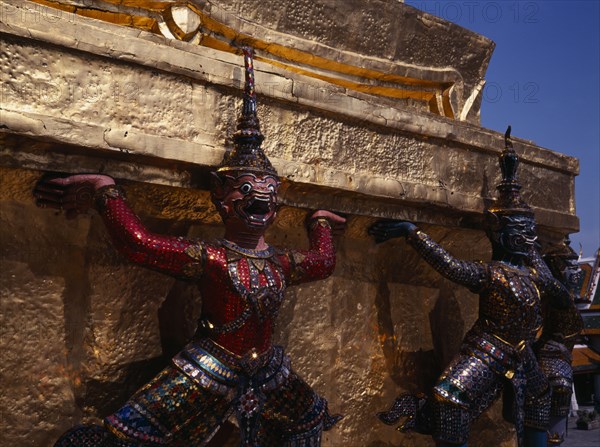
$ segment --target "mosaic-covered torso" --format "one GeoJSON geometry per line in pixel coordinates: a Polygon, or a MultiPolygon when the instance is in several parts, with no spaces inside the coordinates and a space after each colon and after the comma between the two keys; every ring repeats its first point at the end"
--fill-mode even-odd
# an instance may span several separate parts
{"type": "Polygon", "coordinates": [[[195,281],[200,289],[203,307],[199,335],[209,338],[232,353],[241,356],[251,352],[264,353],[271,345],[273,322],[282,300],[284,291],[288,285],[325,278],[330,275],[335,266],[335,255],[329,223],[322,218],[309,223],[310,250],[280,250],[270,247],[264,251],[247,250],[225,240],[208,243],[177,237],[158,235],[149,232],[127,205],[120,190],[113,186],[98,194],[98,206],[116,247],[133,262],[184,279],[195,281]]]}
{"type": "Polygon", "coordinates": [[[546,304],[559,308],[569,305],[569,300],[562,285],[550,275],[543,273],[536,265],[528,266],[514,266],[496,260],[486,264],[480,262],[457,260],[422,231],[416,231],[406,239],[430,265],[448,279],[467,288],[480,296],[479,309],[479,317],[471,332],[484,332],[491,335],[504,345],[518,349],[526,343],[531,344],[537,337],[542,327],[542,294],[546,304]]]}
{"type": "Polygon", "coordinates": [[[205,261],[204,272],[197,281],[203,300],[201,327],[202,333],[230,351],[240,355],[254,349],[258,352],[264,352],[270,345],[273,322],[282,300],[287,281],[283,267],[284,261],[281,256],[274,254],[274,250],[267,250],[260,256],[249,257],[219,245],[206,245],[201,248],[205,253],[205,261]]]}
{"type": "Polygon", "coordinates": [[[529,268],[517,268],[498,262],[494,262],[485,267],[482,263],[481,268],[486,268],[487,284],[480,293],[479,316],[476,327],[495,336],[516,347],[521,343],[534,341],[542,325],[540,293],[533,280],[534,274],[529,268]]]}
{"type": "Polygon", "coordinates": [[[285,289],[288,285],[304,280],[320,279],[328,276],[334,265],[331,257],[333,252],[328,226],[315,225],[311,235],[312,244],[319,247],[318,251],[306,252],[276,250],[272,248],[258,252],[246,251],[225,240],[210,244],[202,245],[204,264],[203,272],[197,280],[203,301],[201,328],[202,333],[235,354],[242,355],[255,349],[259,354],[270,347],[274,320],[283,299],[285,289]]]}

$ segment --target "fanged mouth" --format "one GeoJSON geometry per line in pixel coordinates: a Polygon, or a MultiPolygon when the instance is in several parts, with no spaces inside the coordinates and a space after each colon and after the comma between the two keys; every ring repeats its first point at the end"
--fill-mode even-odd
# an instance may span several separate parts
{"type": "Polygon", "coordinates": [[[270,204],[268,200],[260,199],[256,198],[252,199],[248,206],[246,206],[244,210],[247,214],[252,215],[257,215],[262,216],[268,214],[270,211],[270,204]]]}
{"type": "Polygon", "coordinates": [[[269,199],[254,198],[249,201],[248,205],[243,208],[244,213],[250,218],[250,220],[262,223],[266,222],[270,218],[272,211],[271,203],[269,199]]]}
{"type": "Polygon", "coordinates": [[[525,235],[521,235],[520,239],[517,239],[517,244],[520,245],[529,246],[533,246],[536,240],[537,240],[537,236],[525,235]]]}

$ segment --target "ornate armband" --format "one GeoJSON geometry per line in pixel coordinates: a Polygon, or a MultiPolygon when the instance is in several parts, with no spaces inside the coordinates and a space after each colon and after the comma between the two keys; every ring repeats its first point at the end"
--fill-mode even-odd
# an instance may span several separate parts
{"type": "Polygon", "coordinates": [[[287,255],[290,265],[290,278],[292,282],[296,282],[301,281],[306,274],[305,268],[302,268],[301,264],[305,261],[306,257],[303,253],[293,250],[292,250],[287,253],[287,255]]]}
{"type": "Polygon", "coordinates": [[[194,244],[187,247],[184,251],[193,261],[183,266],[183,273],[185,277],[190,278],[197,278],[203,274],[206,257],[206,251],[200,241],[194,244]]]}
{"type": "Polygon", "coordinates": [[[311,219],[308,223],[308,228],[311,232],[314,229],[318,226],[325,227],[323,228],[331,229],[331,225],[328,219],[324,217],[318,217],[311,219]]]}
{"type": "Polygon", "coordinates": [[[112,184],[114,185],[106,185],[101,187],[95,191],[94,196],[94,200],[96,207],[100,210],[104,209],[109,198],[119,198],[126,199],[126,195],[124,190],[118,185],[112,184]]]}

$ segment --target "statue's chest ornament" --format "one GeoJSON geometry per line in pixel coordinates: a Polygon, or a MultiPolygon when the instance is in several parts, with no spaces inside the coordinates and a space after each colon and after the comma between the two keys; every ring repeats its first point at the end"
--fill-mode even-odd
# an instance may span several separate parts
{"type": "Polygon", "coordinates": [[[255,314],[261,323],[268,318],[275,316],[279,308],[283,298],[284,287],[281,272],[277,270],[276,266],[267,259],[251,258],[228,260],[227,266],[230,278],[236,290],[245,303],[245,308],[242,314],[255,314]],[[248,278],[242,278],[240,271],[241,264],[245,259],[248,269],[248,278]],[[266,280],[266,284],[261,286],[260,276],[261,272],[266,280]],[[276,273],[279,278],[278,282],[275,277],[276,273]],[[248,287],[244,283],[249,283],[248,287]]]}
{"type": "Polygon", "coordinates": [[[206,332],[216,334],[230,333],[239,330],[251,316],[255,315],[261,323],[269,318],[273,318],[277,313],[282,302],[286,285],[283,273],[274,249],[270,247],[265,250],[252,250],[246,249],[226,240],[220,240],[219,244],[226,249],[226,266],[231,283],[244,304],[241,313],[233,320],[220,325],[216,325],[205,319],[200,322],[202,329],[206,332]],[[247,264],[247,269],[241,268],[243,264],[247,264]],[[265,276],[261,286],[261,275],[265,276]]]}
{"type": "Polygon", "coordinates": [[[512,296],[516,303],[518,303],[519,307],[537,307],[540,303],[540,294],[532,279],[519,272],[507,272],[506,276],[504,279],[505,286],[512,292],[512,296]]]}
{"type": "Polygon", "coordinates": [[[493,327],[493,331],[500,331],[497,333],[516,335],[514,331],[526,333],[537,331],[541,323],[541,304],[540,293],[529,272],[521,271],[513,268],[503,267],[494,273],[495,278],[492,283],[492,289],[490,294],[486,296],[480,307],[481,314],[487,326],[493,327]]]}

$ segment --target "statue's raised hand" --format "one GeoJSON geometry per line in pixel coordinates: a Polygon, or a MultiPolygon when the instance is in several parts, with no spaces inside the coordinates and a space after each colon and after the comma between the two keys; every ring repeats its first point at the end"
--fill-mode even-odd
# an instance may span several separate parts
{"type": "Polygon", "coordinates": [[[368,233],[375,238],[376,243],[381,243],[390,239],[400,237],[406,236],[416,229],[416,226],[412,223],[408,221],[396,220],[383,220],[375,222],[369,229],[368,233]]]}
{"type": "Polygon", "coordinates": [[[36,184],[33,192],[36,202],[39,207],[55,209],[61,211],[65,211],[66,217],[70,219],[76,217],[77,215],[86,213],[93,204],[94,193],[101,187],[114,184],[114,180],[109,176],[97,174],[79,174],[75,175],[45,174],[36,184]]]}
{"type": "Polygon", "coordinates": [[[327,210],[318,210],[309,216],[309,220],[320,218],[325,218],[329,223],[332,229],[332,234],[335,236],[341,236],[345,231],[347,222],[346,218],[342,216],[327,210]]]}

